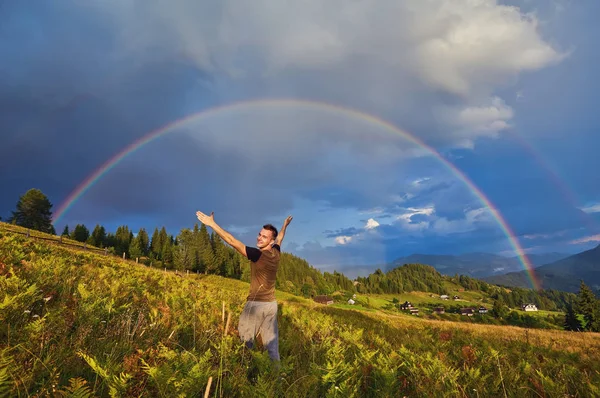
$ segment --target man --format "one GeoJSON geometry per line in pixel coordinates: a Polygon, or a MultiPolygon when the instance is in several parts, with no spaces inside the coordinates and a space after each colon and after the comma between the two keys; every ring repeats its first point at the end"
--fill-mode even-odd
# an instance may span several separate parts
{"type": "Polygon", "coordinates": [[[249,294],[240,318],[238,329],[241,338],[249,349],[253,347],[256,336],[260,334],[264,345],[273,361],[279,362],[277,310],[277,302],[274,295],[275,291],[276,274],[279,266],[281,245],[287,228],[292,219],[292,215],[286,218],[280,232],[271,224],[264,225],[257,237],[256,247],[249,247],[245,245],[219,226],[214,220],[214,212],[209,216],[199,211],[195,214],[201,222],[210,227],[227,243],[251,261],[251,278],[249,294]]]}

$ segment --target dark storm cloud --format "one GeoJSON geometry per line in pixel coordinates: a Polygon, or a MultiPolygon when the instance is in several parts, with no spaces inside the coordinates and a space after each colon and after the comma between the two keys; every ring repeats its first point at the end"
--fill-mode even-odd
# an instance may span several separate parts
{"type": "MultiPolygon", "coordinates": [[[[157,59],[153,62],[139,65],[128,63],[114,51],[116,37],[106,19],[100,14],[91,14],[84,9],[57,4],[51,7],[43,2],[32,8],[14,4],[6,5],[1,17],[0,45],[3,55],[0,78],[0,112],[2,143],[0,147],[4,192],[0,199],[0,213],[7,213],[26,190],[35,187],[42,189],[56,206],[81,182],[108,159],[147,132],[183,115],[187,102],[201,97],[206,100],[207,89],[196,84],[190,84],[190,79],[206,80],[207,75],[177,59],[157,59]]],[[[129,211],[128,203],[136,202],[138,209],[150,208],[164,191],[158,190],[144,202],[140,197],[144,187],[140,187],[136,200],[130,201],[123,197],[123,211],[129,211]]],[[[144,181],[144,168],[139,168],[129,182],[144,181]]]]}

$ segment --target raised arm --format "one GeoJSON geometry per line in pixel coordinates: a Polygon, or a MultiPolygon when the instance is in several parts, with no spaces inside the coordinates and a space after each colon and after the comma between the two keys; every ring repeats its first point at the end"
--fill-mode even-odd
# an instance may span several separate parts
{"type": "Polygon", "coordinates": [[[288,225],[289,225],[293,218],[292,216],[288,216],[285,220],[281,229],[276,239],[276,241],[275,243],[281,247],[281,244],[285,236],[285,233],[288,225]]]}
{"type": "Polygon", "coordinates": [[[207,226],[212,228],[222,239],[240,253],[247,258],[246,247],[242,242],[238,240],[229,233],[219,226],[214,220],[214,212],[209,216],[199,211],[198,210],[196,214],[199,221],[200,221],[207,226]]]}

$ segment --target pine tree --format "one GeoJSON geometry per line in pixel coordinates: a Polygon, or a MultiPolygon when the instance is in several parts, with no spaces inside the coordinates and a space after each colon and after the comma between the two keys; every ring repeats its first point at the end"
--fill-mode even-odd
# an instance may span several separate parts
{"type": "Polygon", "coordinates": [[[585,330],[596,332],[600,331],[600,303],[591,289],[581,280],[579,295],[578,293],[577,311],[582,314],[586,323],[585,330]]]}
{"type": "Polygon", "coordinates": [[[188,229],[183,229],[180,233],[177,238],[177,244],[174,248],[173,253],[173,262],[176,269],[183,270],[192,270],[194,266],[194,258],[193,254],[194,250],[194,239],[193,232],[188,229]]]}
{"type": "Polygon", "coordinates": [[[116,238],[114,234],[110,232],[108,232],[106,236],[105,243],[105,247],[109,248],[110,247],[114,248],[117,244],[117,242],[116,238]]]}
{"type": "Polygon", "coordinates": [[[115,234],[115,252],[119,255],[125,254],[129,254],[129,248],[131,241],[131,237],[132,235],[129,230],[128,226],[119,226],[115,234]]]}
{"type": "Polygon", "coordinates": [[[214,269],[214,256],[209,234],[206,227],[203,223],[202,225],[197,238],[198,240],[197,242],[200,260],[200,264],[199,268],[204,271],[205,274],[214,269]]]}
{"type": "Polygon", "coordinates": [[[48,198],[38,189],[30,189],[23,195],[19,199],[16,206],[16,210],[12,212],[12,216],[8,221],[20,226],[48,233],[55,234],[55,230],[52,224],[52,205],[48,198]]]}
{"type": "Polygon", "coordinates": [[[143,256],[147,256],[149,252],[149,238],[148,234],[144,228],[140,228],[139,233],[138,231],[137,238],[139,239],[139,243],[141,251],[143,256]]]}
{"type": "Polygon", "coordinates": [[[168,240],[168,236],[165,229],[164,225],[159,232],[157,228],[152,236],[151,247],[152,252],[156,259],[163,260],[165,245],[168,240]]]}
{"type": "Polygon", "coordinates": [[[104,247],[106,243],[106,232],[104,227],[100,225],[96,225],[88,241],[91,245],[98,247],[104,247]]]}
{"type": "Polygon", "coordinates": [[[142,257],[143,253],[140,240],[139,235],[138,236],[133,238],[130,244],[129,249],[130,258],[133,259],[137,258],[142,257]]]}
{"type": "Polygon", "coordinates": [[[167,239],[167,240],[163,246],[162,253],[162,262],[163,266],[170,265],[169,269],[170,268],[172,267],[173,261],[174,251],[174,247],[169,239],[167,239]]]}
{"type": "Polygon", "coordinates": [[[507,315],[508,311],[501,297],[494,301],[493,307],[491,311],[492,315],[496,318],[505,318],[507,315]]]}
{"type": "Polygon", "coordinates": [[[153,233],[150,245],[150,251],[152,255],[152,257],[157,259],[161,259],[160,253],[162,248],[162,243],[161,245],[160,238],[158,228],[155,228],[154,232],[153,233]]]}
{"type": "Polygon", "coordinates": [[[193,268],[194,271],[203,272],[201,255],[200,246],[200,230],[197,223],[196,223],[193,230],[192,235],[192,246],[193,268]]]}
{"type": "Polygon", "coordinates": [[[90,236],[89,231],[85,225],[81,224],[77,224],[72,233],[71,238],[74,240],[81,242],[86,242],[89,237],[90,236]]]}
{"type": "Polygon", "coordinates": [[[68,225],[66,225],[61,235],[62,236],[64,236],[69,237],[70,235],[68,225]]]}
{"type": "Polygon", "coordinates": [[[573,331],[582,331],[583,329],[582,325],[575,312],[572,304],[570,302],[567,307],[567,311],[565,317],[564,326],[564,330],[573,331]]]}
{"type": "Polygon", "coordinates": [[[213,250],[214,256],[214,262],[212,268],[212,272],[220,275],[227,276],[231,276],[233,273],[233,271],[229,257],[229,251],[225,244],[222,240],[214,231],[211,235],[211,245],[213,250]]]}

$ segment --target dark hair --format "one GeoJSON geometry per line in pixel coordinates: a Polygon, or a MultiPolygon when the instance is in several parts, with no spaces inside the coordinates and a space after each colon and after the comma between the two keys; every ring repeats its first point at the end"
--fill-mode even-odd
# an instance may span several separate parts
{"type": "Polygon", "coordinates": [[[262,227],[265,229],[271,231],[273,235],[273,239],[276,239],[278,234],[278,232],[276,228],[271,224],[267,224],[262,227]]]}

